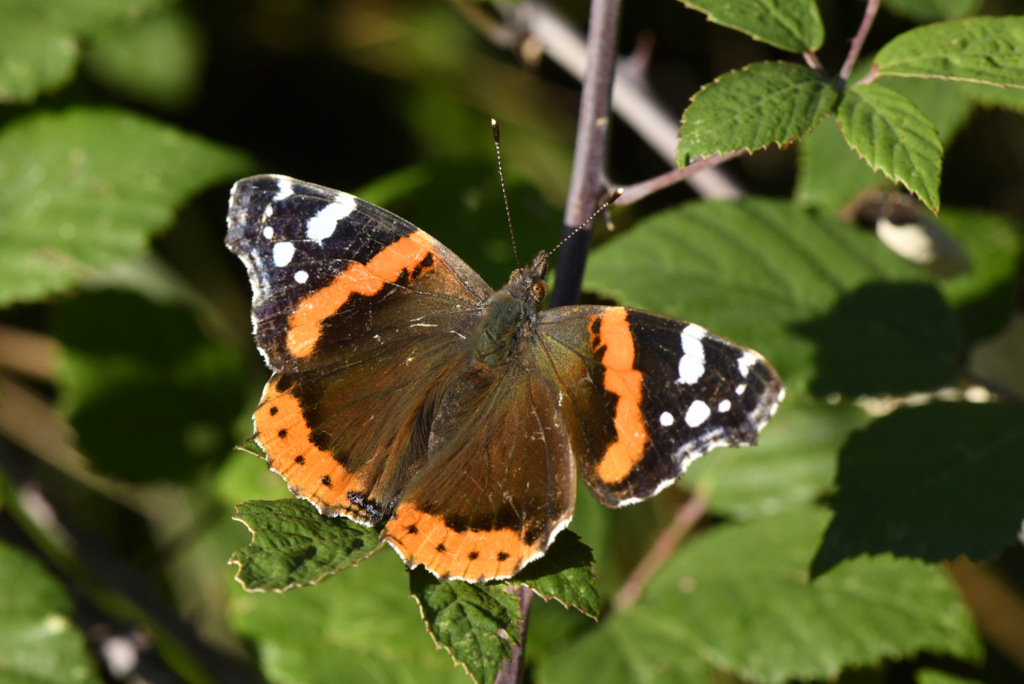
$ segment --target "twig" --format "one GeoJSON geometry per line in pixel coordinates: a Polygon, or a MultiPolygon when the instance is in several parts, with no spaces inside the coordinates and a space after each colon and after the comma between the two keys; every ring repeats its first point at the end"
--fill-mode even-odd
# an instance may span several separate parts
{"type": "Polygon", "coordinates": [[[698,160],[681,169],[674,169],[659,175],[637,183],[623,187],[624,191],[620,198],[616,201],[616,205],[623,206],[636,203],[650,195],[671,186],[690,179],[696,174],[719,165],[743,155],[745,151],[737,151],[722,155],[717,155],[704,159],[698,160]]]}
{"type": "Polygon", "coordinates": [[[700,496],[692,495],[688,500],[678,507],[671,523],[660,532],[655,542],[629,575],[612,602],[616,610],[627,609],[636,602],[648,580],[660,566],[664,564],[681,541],[702,519],[706,511],[706,504],[700,496]]]}
{"type": "Polygon", "coordinates": [[[865,12],[857,32],[851,42],[850,49],[839,72],[836,85],[837,89],[842,90],[848,81],[856,64],[875,19],[881,0],[868,0],[865,8],[865,12]]]}

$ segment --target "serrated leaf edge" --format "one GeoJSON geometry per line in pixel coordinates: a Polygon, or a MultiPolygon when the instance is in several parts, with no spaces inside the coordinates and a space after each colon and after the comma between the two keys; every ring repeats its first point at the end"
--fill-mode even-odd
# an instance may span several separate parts
{"type": "MultiPolygon", "coordinates": [[[[686,166],[696,160],[708,159],[713,156],[723,156],[738,153],[745,153],[750,156],[755,152],[767,149],[774,145],[780,150],[785,149],[799,141],[808,134],[822,121],[831,116],[834,117],[839,98],[837,93],[836,102],[830,111],[825,111],[807,127],[801,130],[797,136],[784,141],[770,141],[764,145],[754,148],[746,146],[730,150],[714,153],[706,157],[701,156],[687,157],[686,166]]],[[[780,64],[793,65],[797,63],[784,60],[767,60],[760,62],[753,62],[738,69],[734,69],[721,74],[709,82],[702,85],[689,99],[690,105],[709,87],[718,84],[721,79],[731,74],[745,72],[752,66],[760,64],[780,64]]],[[[686,125],[686,113],[689,107],[683,111],[680,121],[680,128],[686,125]]],[[[823,83],[828,83],[823,78],[823,83]]],[[[677,167],[679,160],[677,155],[677,167]]]]}
{"type": "MultiPolygon", "coordinates": [[[[451,648],[439,642],[433,631],[430,627],[430,623],[426,617],[423,604],[416,593],[410,591],[410,596],[415,602],[419,611],[421,621],[427,633],[435,645],[435,650],[442,650],[448,653],[456,667],[460,667],[472,681],[478,684],[483,684],[470,672],[466,663],[458,659],[451,648]]],[[[451,579],[453,580],[441,580],[434,578],[439,582],[463,582],[463,580],[451,579]]],[[[515,622],[521,621],[522,617],[521,612],[515,622]]],[[[511,642],[511,635],[507,635],[505,638],[511,642]]],[[[509,585],[508,581],[503,581],[504,584],[509,585]]],[[[521,610],[517,605],[517,611],[521,610]]]]}
{"type": "MultiPolygon", "coordinates": [[[[317,579],[304,582],[293,582],[282,587],[269,589],[274,593],[283,594],[290,590],[307,586],[314,586],[344,570],[356,567],[364,560],[376,555],[385,544],[381,541],[377,546],[361,559],[347,566],[338,568],[332,571],[326,572],[317,579]]],[[[232,553],[226,565],[236,565],[238,569],[235,574],[234,578],[243,588],[247,593],[267,593],[268,589],[261,587],[250,587],[240,576],[243,569],[243,561],[237,557],[239,549],[232,553]]],[[[249,543],[245,548],[252,548],[255,542],[257,531],[243,518],[239,517],[240,513],[236,505],[236,514],[231,519],[242,523],[249,531],[252,537],[249,543]]]]}
{"type": "MultiPolygon", "coordinates": [[[[851,143],[849,137],[846,132],[838,115],[838,102],[833,116],[849,148],[856,153],[861,160],[875,173],[880,173],[891,182],[895,184],[903,187],[937,215],[939,212],[941,196],[937,196],[934,208],[918,193],[913,190],[903,181],[890,175],[885,169],[881,167],[877,168],[873,167],[863,154],[851,143]]],[[[942,154],[941,152],[939,163],[941,172],[942,154]]],[[[939,186],[941,189],[941,173],[939,179],[939,186]]],[[[921,112],[922,117],[929,118],[921,112]]],[[[886,86],[876,86],[883,89],[886,86]]]]}

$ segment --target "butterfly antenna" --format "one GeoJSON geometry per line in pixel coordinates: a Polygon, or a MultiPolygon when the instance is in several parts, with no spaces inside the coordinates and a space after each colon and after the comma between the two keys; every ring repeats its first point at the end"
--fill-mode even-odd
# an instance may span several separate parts
{"type": "Polygon", "coordinates": [[[499,177],[504,204],[517,268],[521,268],[516,242],[512,225],[510,209],[502,169],[500,147],[500,137],[498,124],[496,120],[492,118],[491,121],[493,136],[497,159],[499,177]]]}
{"type": "Polygon", "coordinates": [[[624,192],[624,188],[618,186],[608,199],[603,202],[587,219],[557,243],[550,253],[552,254],[555,252],[570,239],[593,222],[596,217],[604,211],[620,197],[624,192]]]}

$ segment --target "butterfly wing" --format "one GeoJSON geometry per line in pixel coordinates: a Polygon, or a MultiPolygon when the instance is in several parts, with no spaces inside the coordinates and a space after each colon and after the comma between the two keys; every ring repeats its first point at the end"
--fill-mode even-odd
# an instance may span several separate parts
{"type": "Polygon", "coordinates": [[[542,313],[538,333],[548,354],[550,371],[557,375],[566,395],[559,401],[581,475],[596,498],[609,507],[617,507],[648,499],[675,481],[692,461],[718,446],[752,445],[784,397],[784,388],[774,368],[759,354],[692,324],[628,308],[589,306],[555,309],[542,313]]]}
{"type": "Polygon", "coordinates": [[[543,554],[559,531],[570,522],[575,501],[575,470],[569,437],[561,417],[558,389],[550,376],[538,371],[535,345],[524,345],[522,357],[494,371],[472,370],[457,378],[441,401],[429,438],[429,460],[413,481],[382,535],[412,567],[420,563],[438,577],[481,581],[511,577],[527,563],[543,554]]]}
{"type": "Polygon", "coordinates": [[[257,345],[274,373],[253,418],[257,437],[271,468],[283,476],[294,494],[311,501],[324,513],[345,515],[363,524],[375,524],[387,515],[406,479],[424,457],[429,407],[437,387],[463,362],[464,334],[480,317],[480,304],[492,290],[452,252],[410,223],[382,209],[344,193],[280,176],[256,176],[236,182],[229,207],[227,245],[246,265],[253,290],[252,317],[257,345]]]}

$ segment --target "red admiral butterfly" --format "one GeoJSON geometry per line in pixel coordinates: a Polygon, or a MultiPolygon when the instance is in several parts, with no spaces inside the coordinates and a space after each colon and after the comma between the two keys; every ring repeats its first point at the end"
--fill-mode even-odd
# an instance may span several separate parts
{"type": "Polygon", "coordinates": [[[252,317],[257,345],[273,373],[254,416],[255,435],[272,469],[282,475],[295,495],[311,502],[325,515],[343,515],[363,525],[382,527],[381,535],[411,567],[421,564],[437,577],[479,581],[508,578],[544,552],[573,516],[577,471],[599,502],[614,508],[647,499],[674,482],[690,462],[715,447],[753,444],[785,395],[778,375],[761,355],[689,323],[619,306],[570,306],[541,311],[549,254],[542,252],[495,292],[461,259],[422,230],[383,209],[342,192],[280,176],[264,175],[239,180],[231,191],[226,244],[247,266],[253,292],[252,317]]]}

